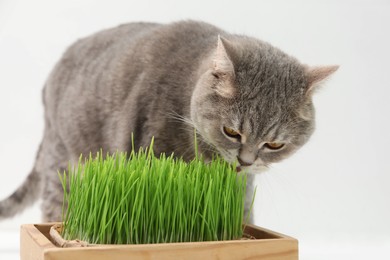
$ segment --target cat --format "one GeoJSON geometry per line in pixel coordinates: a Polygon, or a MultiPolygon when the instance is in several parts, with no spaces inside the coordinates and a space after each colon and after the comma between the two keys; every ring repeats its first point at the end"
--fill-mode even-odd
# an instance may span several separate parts
{"type": "MultiPolygon", "coordinates": [[[[80,154],[94,153],[102,149],[107,152],[128,151],[132,148],[131,137],[133,133],[135,147],[148,146],[153,136],[155,153],[172,153],[187,160],[194,158],[194,128],[196,128],[199,152],[208,161],[217,153],[230,163],[237,162],[237,171],[248,172],[248,194],[252,195],[254,173],[261,172],[270,165],[288,157],[308,141],[314,130],[315,118],[312,97],[318,85],[336,71],[339,66],[326,66],[312,67],[305,65],[266,42],[250,37],[230,34],[210,24],[196,21],[182,21],[169,24],[145,23],[131,23],[102,31],[78,41],[69,48],[54,68],[46,82],[43,91],[43,101],[45,109],[45,125],[43,139],[38,150],[34,167],[24,182],[12,195],[0,202],[0,219],[12,217],[41,197],[43,221],[60,221],[61,216],[63,193],[57,173],[67,169],[69,162],[77,162],[80,154]]],[[[251,196],[247,196],[245,211],[249,210],[251,196]]]]}

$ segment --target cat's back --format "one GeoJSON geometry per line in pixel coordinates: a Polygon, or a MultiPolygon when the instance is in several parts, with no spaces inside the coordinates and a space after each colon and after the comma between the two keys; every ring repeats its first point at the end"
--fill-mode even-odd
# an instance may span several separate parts
{"type": "Polygon", "coordinates": [[[82,38],[77,41],[68,48],[59,62],[66,61],[75,65],[78,63],[89,62],[100,59],[99,57],[106,55],[111,59],[115,58],[115,52],[125,56],[127,51],[136,50],[142,49],[144,55],[154,51],[162,52],[171,50],[168,54],[172,54],[176,51],[182,49],[192,50],[201,48],[206,46],[215,45],[216,39],[216,35],[220,33],[224,34],[224,32],[218,28],[207,23],[196,21],[188,20],[168,24],[164,24],[140,22],[123,24],[116,27],[100,31],[87,37],[82,38]]]}
{"type": "Polygon", "coordinates": [[[80,98],[85,96],[104,97],[114,95],[113,91],[128,89],[130,86],[126,83],[136,81],[141,72],[150,71],[149,80],[158,77],[158,73],[167,74],[164,68],[172,73],[176,71],[183,72],[183,69],[190,71],[196,66],[199,60],[215,46],[217,35],[224,32],[212,25],[206,23],[194,21],[183,21],[169,24],[145,23],[130,23],[98,32],[92,35],[78,40],[67,49],[47,80],[44,92],[45,105],[56,111],[59,106],[70,103],[74,105],[78,102],[86,103],[89,98],[80,98]],[[60,96],[61,103],[50,104],[52,100],[58,100],[60,96]]]}
{"type": "MultiPolygon", "coordinates": [[[[137,23],[133,23],[123,24],[116,27],[103,30],[86,37],[80,39],[70,46],[65,53],[64,57],[71,55],[77,55],[73,57],[82,59],[81,54],[89,55],[94,54],[101,54],[107,51],[111,47],[117,46],[125,44],[129,45],[135,42],[144,35],[153,30],[163,25],[155,23],[149,23],[139,22],[137,23]]],[[[90,59],[94,57],[91,55],[90,59]]]]}
{"type": "Polygon", "coordinates": [[[127,45],[129,49],[133,43],[134,44],[144,35],[162,25],[153,23],[144,23],[141,22],[137,23],[130,23],[121,25],[114,28],[106,29],[95,33],[89,36],[80,39],[68,47],[54,69],[52,74],[55,74],[59,70],[63,70],[64,72],[73,70],[77,70],[83,66],[96,62],[101,62],[105,61],[104,58],[108,59],[112,59],[115,52],[127,45]]]}
{"type": "MultiPolygon", "coordinates": [[[[215,45],[217,35],[224,32],[215,26],[202,22],[188,20],[169,24],[147,23],[143,22],[123,24],[114,28],[103,30],[84,38],[79,39],[67,49],[60,60],[55,67],[50,76],[47,83],[53,90],[62,92],[60,88],[66,88],[69,86],[86,87],[90,83],[94,83],[94,80],[104,80],[101,75],[103,71],[107,74],[114,73],[118,74],[124,62],[129,62],[130,65],[136,63],[140,66],[160,63],[165,64],[168,60],[175,61],[184,58],[198,58],[200,53],[204,54],[215,45]],[[83,82],[74,82],[76,79],[83,82]],[[65,84],[57,84],[62,81],[65,84]]],[[[123,73],[132,73],[132,71],[126,71],[123,73]]],[[[126,68],[133,69],[133,65],[126,68]]]]}

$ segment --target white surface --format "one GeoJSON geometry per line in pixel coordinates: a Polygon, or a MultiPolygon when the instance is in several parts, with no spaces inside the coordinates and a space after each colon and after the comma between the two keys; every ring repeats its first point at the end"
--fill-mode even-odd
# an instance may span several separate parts
{"type": "MultiPolygon", "coordinates": [[[[266,174],[258,177],[259,188],[256,204],[256,224],[299,238],[300,244],[300,259],[390,259],[390,166],[388,162],[390,142],[389,106],[390,86],[389,73],[390,47],[390,5],[388,1],[211,1],[204,0],[192,1],[121,1],[117,0],[97,1],[1,0],[0,6],[0,161],[2,166],[0,186],[0,198],[6,197],[22,182],[32,166],[43,128],[43,111],[40,98],[42,86],[49,72],[66,47],[78,38],[101,29],[132,21],[152,21],[165,22],[188,18],[203,20],[217,25],[231,32],[251,35],[268,41],[308,64],[341,64],[340,69],[315,97],[317,112],[317,130],[311,141],[294,157],[274,167],[266,174]]],[[[38,222],[40,217],[39,209],[37,204],[16,219],[0,222],[0,259],[18,259],[19,236],[18,229],[20,224],[38,222]]]]}

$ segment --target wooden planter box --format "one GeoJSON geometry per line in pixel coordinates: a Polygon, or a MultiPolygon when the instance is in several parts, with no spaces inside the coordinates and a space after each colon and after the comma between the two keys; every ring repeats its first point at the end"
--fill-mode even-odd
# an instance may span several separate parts
{"type": "Polygon", "coordinates": [[[150,260],[183,259],[232,259],[236,260],[239,259],[292,260],[298,259],[298,240],[269,230],[250,225],[246,227],[245,232],[257,239],[208,242],[177,243],[134,245],[105,245],[92,247],[74,248],[61,248],[54,245],[49,234],[49,230],[53,223],[45,224],[27,224],[21,226],[20,251],[21,260],[81,260],[88,259],[99,260],[146,259],[150,260]]]}

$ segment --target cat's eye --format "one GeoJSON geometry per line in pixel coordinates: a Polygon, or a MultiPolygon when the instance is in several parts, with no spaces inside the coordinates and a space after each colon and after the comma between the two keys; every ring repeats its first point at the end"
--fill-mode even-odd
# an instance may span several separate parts
{"type": "Polygon", "coordinates": [[[268,142],[270,143],[265,143],[264,146],[269,149],[272,150],[278,150],[284,147],[284,144],[283,143],[273,142],[268,142]]]}
{"type": "Polygon", "coordinates": [[[223,127],[223,130],[225,134],[229,137],[233,138],[240,139],[241,135],[235,130],[231,128],[227,127],[223,127]]]}

